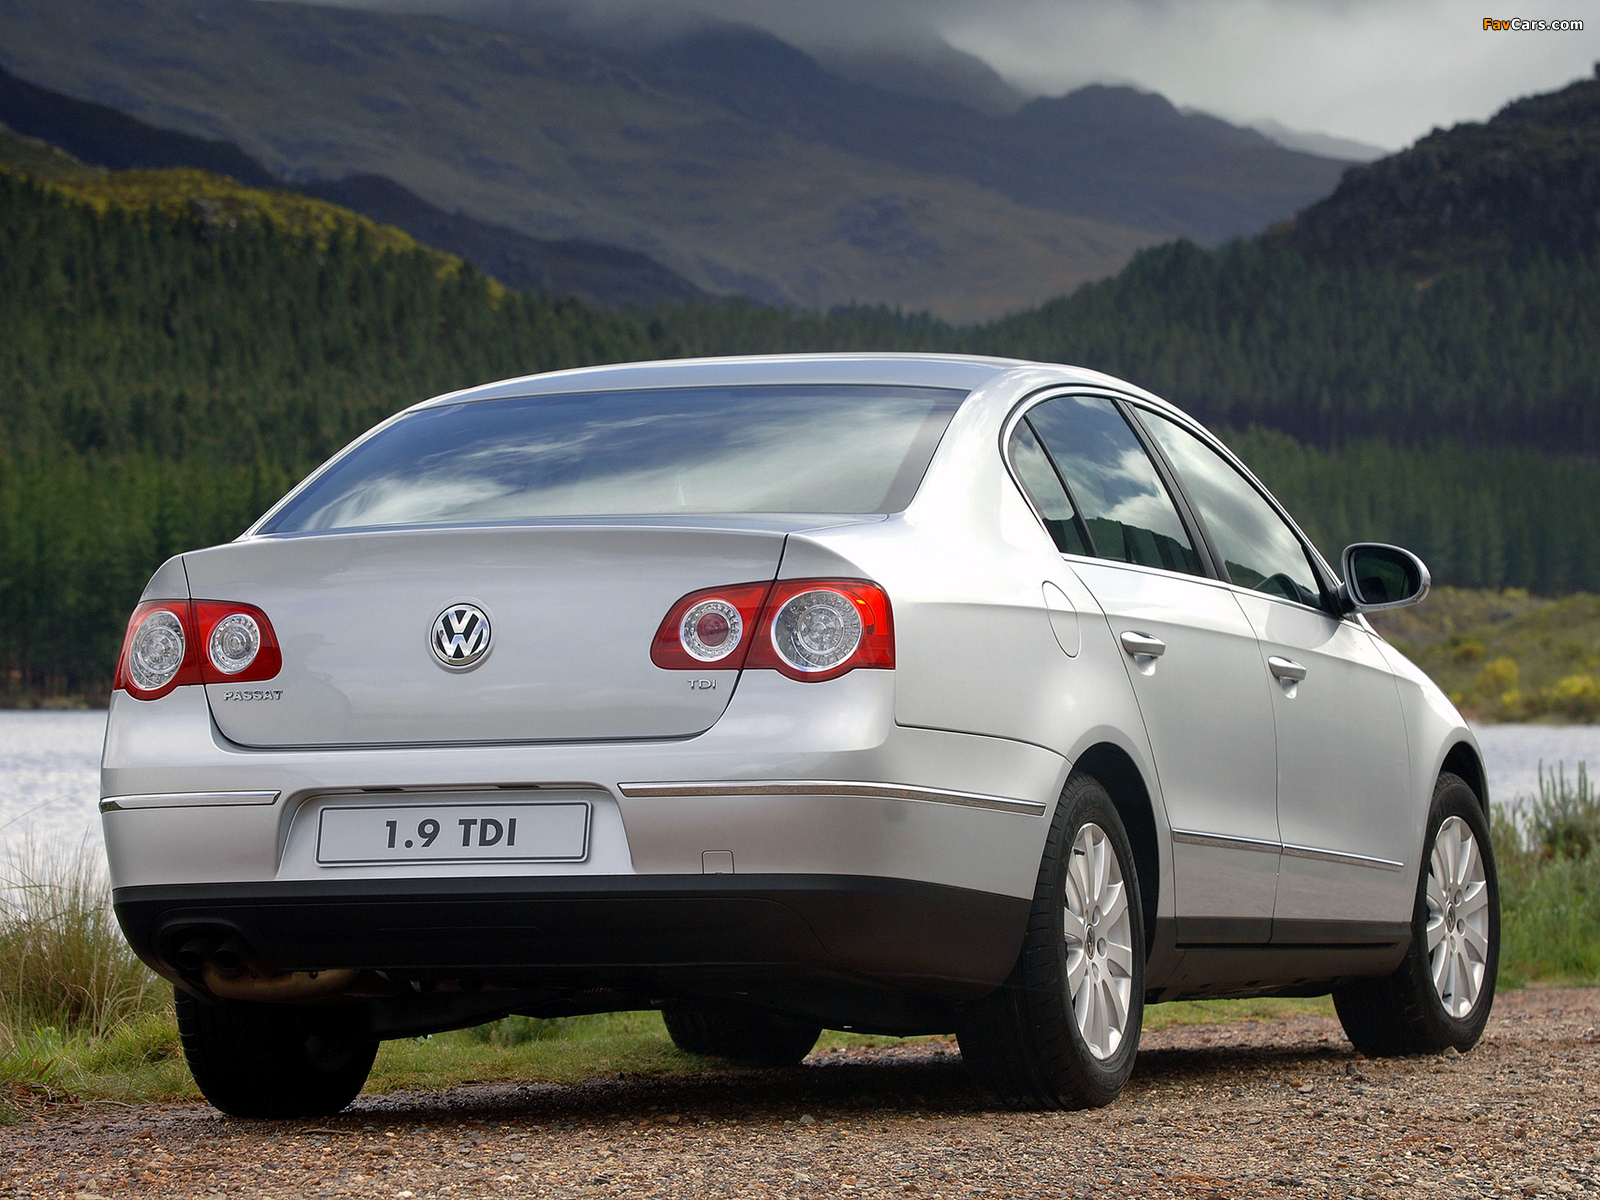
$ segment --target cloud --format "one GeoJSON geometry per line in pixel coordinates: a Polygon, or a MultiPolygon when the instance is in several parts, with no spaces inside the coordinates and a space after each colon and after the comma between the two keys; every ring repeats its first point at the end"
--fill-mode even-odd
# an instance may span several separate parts
{"type": "MultiPolygon", "coordinates": [[[[1029,95],[1055,95],[1091,83],[1123,83],[1159,92],[1175,102],[1244,123],[1261,119],[1397,148],[1439,125],[1486,118],[1512,97],[1552,89],[1589,72],[1600,53],[1600,20],[1581,32],[1485,33],[1480,12],[1446,0],[1118,0],[725,0],[354,0],[367,6],[431,12],[548,28],[572,12],[589,29],[660,28],[694,14],[756,25],[812,51],[893,49],[926,59],[944,42],[982,59],[1013,85],[1029,95]]],[[[1584,5],[1569,5],[1570,12],[1508,12],[1507,16],[1582,16],[1584,5]]]]}

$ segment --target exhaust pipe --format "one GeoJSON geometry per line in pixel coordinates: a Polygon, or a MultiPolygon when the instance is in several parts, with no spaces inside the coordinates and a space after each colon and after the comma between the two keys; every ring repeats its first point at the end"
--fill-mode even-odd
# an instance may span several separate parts
{"type": "Polygon", "coordinates": [[[188,939],[173,955],[173,964],[187,976],[200,973],[209,955],[214,940],[200,937],[188,939]]]}
{"type": "Polygon", "coordinates": [[[249,954],[248,947],[239,939],[235,938],[225,942],[214,950],[209,957],[209,961],[219,975],[225,978],[236,978],[247,971],[249,954]]]}
{"type": "Polygon", "coordinates": [[[241,939],[233,938],[217,947],[204,959],[200,972],[201,981],[208,991],[222,999],[268,1002],[286,1002],[319,999],[350,990],[355,985],[360,973],[352,968],[304,972],[278,972],[258,958],[241,939]]]}

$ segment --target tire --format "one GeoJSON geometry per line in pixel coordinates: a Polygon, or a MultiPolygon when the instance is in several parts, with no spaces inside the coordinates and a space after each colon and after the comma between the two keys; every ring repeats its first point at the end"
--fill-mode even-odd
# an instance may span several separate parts
{"type": "Polygon", "coordinates": [[[675,1045],[686,1053],[726,1059],[744,1066],[761,1067],[791,1067],[799,1064],[815,1045],[821,1033],[821,1026],[758,1009],[730,1006],[670,1009],[663,1012],[666,1027],[675,1045]]]}
{"type": "Polygon", "coordinates": [[[198,1086],[209,1103],[230,1116],[254,1118],[291,1118],[329,1116],[345,1108],[362,1089],[373,1063],[379,1042],[360,1033],[349,1010],[294,1005],[204,1001],[178,990],[174,1001],[186,1061],[198,1086]]]}
{"type": "Polygon", "coordinates": [[[1075,1109],[1107,1105],[1119,1095],[1133,1069],[1142,1025],[1146,936],[1135,861],[1123,823],[1106,789],[1091,775],[1074,775],[1064,788],[1048,835],[1022,950],[1009,978],[992,994],[966,1007],[957,1033],[962,1055],[978,1085],[1011,1108],[1075,1109]],[[1093,926],[1081,919],[1096,917],[1095,899],[1107,906],[1093,926]]]}
{"type": "Polygon", "coordinates": [[[1411,945],[1399,968],[1386,979],[1352,981],[1333,990],[1335,1007],[1345,1031],[1357,1050],[1371,1057],[1437,1053],[1452,1047],[1464,1053],[1477,1043],[1488,1020],[1494,997],[1500,942],[1499,889],[1488,822],[1474,792],[1460,777],[1444,772],[1436,784],[1424,841],[1425,852],[1413,911],[1411,945]],[[1466,886],[1445,888],[1439,881],[1452,879],[1466,886]],[[1473,851],[1463,855],[1470,837],[1473,851]]]}

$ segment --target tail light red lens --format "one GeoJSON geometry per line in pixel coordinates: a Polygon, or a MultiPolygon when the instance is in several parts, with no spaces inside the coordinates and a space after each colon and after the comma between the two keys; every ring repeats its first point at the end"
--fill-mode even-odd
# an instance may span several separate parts
{"type": "Polygon", "coordinates": [[[174,600],[159,600],[140,603],[130,618],[113,686],[140,700],[157,700],[180,685],[256,681],[274,678],[282,668],[282,654],[270,622],[258,607],[238,602],[174,600]]]}
{"type": "Polygon", "coordinates": [[[255,606],[236,602],[197,600],[192,603],[198,645],[204,648],[201,657],[201,672],[205,683],[224,683],[258,681],[274,678],[282,668],[282,654],[272,626],[265,613],[255,606]],[[254,626],[254,639],[227,635],[254,626]],[[230,650],[243,651],[252,639],[254,643],[252,652],[228,654],[230,650]]]}
{"type": "Polygon", "coordinates": [[[692,592],[675,603],[660,626],[651,646],[651,661],[660,668],[680,670],[741,670],[760,622],[762,607],[771,583],[747,583],[692,592]]]}
{"type": "Polygon", "coordinates": [[[773,669],[793,679],[815,683],[835,678],[857,668],[891,669],[895,666],[892,610],[886,593],[877,585],[864,580],[806,579],[701,590],[679,599],[661,624],[652,645],[651,660],[663,669],[773,669]]]}

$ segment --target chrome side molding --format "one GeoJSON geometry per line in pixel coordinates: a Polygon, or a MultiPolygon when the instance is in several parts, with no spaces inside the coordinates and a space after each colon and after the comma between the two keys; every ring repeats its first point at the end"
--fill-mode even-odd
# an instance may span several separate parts
{"type": "Polygon", "coordinates": [[[1405,864],[1396,861],[1341,851],[1337,851],[1260,839],[1255,839],[1174,829],[1171,836],[1174,842],[1193,845],[1281,854],[1292,857],[1365,867],[1389,871],[1402,871],[1405,864]]]}

